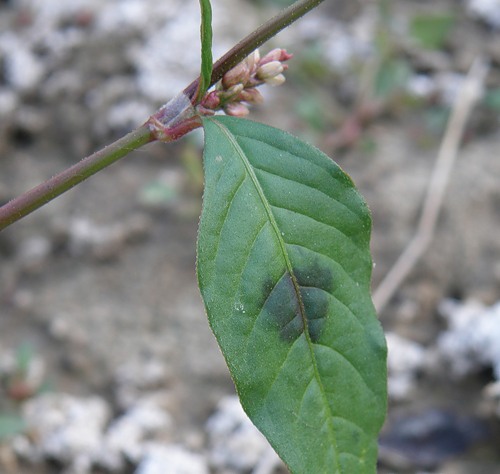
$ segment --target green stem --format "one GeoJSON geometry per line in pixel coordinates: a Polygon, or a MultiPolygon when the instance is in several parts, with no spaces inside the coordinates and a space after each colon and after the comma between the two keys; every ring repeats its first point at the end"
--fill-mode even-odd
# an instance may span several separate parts
{"type": "MultiPolygon", "coordinates": [[[[158,134],[151,125],[150,121],[155,118],[159,111],[148,122],[112,144],[82,160],[66,170],[9,202],[0,208],[0,231],[6,227],[24,217],[104,168],[126,155],[131,151],[158,139],[158,134]]],[[[324,1],[325,0],[299,0],[284,10],[246,37],[217,61],[213,66],[211,81],[211,85],[215,84],[225,73],[235,66],[262,44],[324,1]]],[[[187,124],[183,126],[174,120],[177,127],[173,132],[180,132],[174,137],[169,129],[163,130],[170,138],[175,139],[194,128],[197,124],[187,124]]],[[[194,103],[200,100],[196,95],[200,79],[198,78],[182,92],[194,103]]],[[[169,117],[177,112],[161,108],[161,116],[169,117]]]]}
{"type": "Polygon", "coordinates": [[[0,231],[6,227],[29,214],[99,171],[115,162],[133,150],[153,141],[152,132],[146,126],[142,126],[97,152],[89,156],[57,175],[9,202],[0,208],[0,231]]]}

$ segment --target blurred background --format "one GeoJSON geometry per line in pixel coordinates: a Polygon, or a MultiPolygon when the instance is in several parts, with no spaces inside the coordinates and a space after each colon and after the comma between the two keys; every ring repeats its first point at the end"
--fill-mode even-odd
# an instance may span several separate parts
{"type": "MultiPolygon", "coordinates": [[[[436,230],[428,250],[378,315],[388,336],[390,413],[380,441],[380,473],[500,474],[500,0],[369,1],[329,0],[262,48],[263,52],[278,46],[294,53],[284,87],[262,89],[267,101],[252,110],[250,118],[283,128],[318,146],[349,172],[368,202],[373,215],[374,290],[414,235],[453,102],[463,93],[464,78],[476,57],[489,66],[479,100],[469,115],[436,230]]],[[[139,150],[0,234],[0,473],[176,473],[258,474],[287,472],[240,410],[225,363],[210,332],[196,284],[195,245],[203,182],[201,163],[203,136],[199,131],[172,145],[154,144],[139,150]]],[[[199,69],[199,9],[197,0],[5,0],[0,2],[0,202],[5,202],[131,130],[196,77],[199,69]]],[[[215,57],[291,1],[213,0],[215,57]]]]}

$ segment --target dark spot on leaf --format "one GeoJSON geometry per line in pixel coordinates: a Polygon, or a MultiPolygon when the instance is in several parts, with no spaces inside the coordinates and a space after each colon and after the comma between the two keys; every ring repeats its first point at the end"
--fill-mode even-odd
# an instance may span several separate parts
{"type": "Polygon", "coordinates": [[[309,286],[322,289],[330,293],[333,289],[333,275],[331,270],[321,261],[321,257],[301,249],[301,251],[297,252],[298,261],[294,266],[293,270],[296,278],[300,286],[309,286]]]}
{"type": "Polygon", "coordinates": [[[276,280],[268,276],[263,283],[261,287],[261,290],[258,296],[256,297],[255,302],[256,306],[262,308],[266,308],[264,306],[269,298],[275,287],[277,285],[276,280]]]}
{"type": "Polygon", "coordinates": [[[281,337],[284,341],[291,342],[298,338],[304,332],[304,317],[307,322],[308,333],[312,342],[318,342],[326,320],[329,306],[329,290],[334,282],[331,270],[321,266],[318,261],[314,261],[310,269],[303,268],[294,271],[295,279],[299,286],[299,295],[289,272],[285,273],[270,292],[263,307],[272,326],[278,329],[281,337]]]}
{"type": "Polygon", "coordinates": [[[278,329],[283,340],[288,341],[292,341],[299,337],[303,330],[303,321],[300,315],[300,310],[299,301],[291,278],[289,273],[285,273],[272,290],[264,305],[263,309],[267,314],[272,325],[278,329]]]}
{"type": "Polygon", "coordinates": [[[301,288],[301,292],[303,304],[307,320],[308,331],[312,342],[316,342],[318,341],[325,323],[328,311],[329,303],[329,296],[325,291],[319,288],[311,288],[301,288]]]}

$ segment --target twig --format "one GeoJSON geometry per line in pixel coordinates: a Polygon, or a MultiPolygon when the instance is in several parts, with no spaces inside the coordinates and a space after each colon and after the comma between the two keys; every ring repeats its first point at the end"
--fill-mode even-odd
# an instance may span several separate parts
{"type": "Polygon", "coordinates": [[[474,105],[478,98],[488,70],[488,65],[483,59],[476,58],[465,79],[461,93],[456,98],[446,130],[438,152],[430,182],[427,191],[422,211],[415,235],[388,273],[373,293],[374,304],[378,311],[382,311],[385,306],[423,254],[432,240],[452,169],[456,160],[466,122],[474,105]]]}
{"type": "MultiPolygon", "coordinates": [[[[169,141],[179,138],[189,131],[202,124],[190,115],[184,117],[185,109],[178,110],[179,101],[173,100],[162,107],[159,111],[152,115],[146,123],[122,138],[86,158],[64,171],[9,202],[0,208],[0,231],[11,224],[24,217],[104,168],[126,155],[133,150],[158,139],[169,141]],[[167,130],[164,126],[167,120],[173,125],[167,130]]],[[[264,42],[320,4],[325,0],[297,0],[294,4],[284,10],[242,40],[214,64],[211,81],[211,86],[228,71],[264,42]]],[[[191,101],[196,102],[196,92],[199,82],[199,78],[184,89],[183,94],[191,101]]]]}
{"type": "MultiPolygon", "coordinates": [[[[210,85],[214,85],[224,74],[235,66],[261,45],[311,10],[320,4],[325,0],[298,0],[262,25],[238,43],[213,64],[212,76],[210,85]]],[[[192,100],[196,99],[196,92],[200,79],[198,78],[185,88],[183,92],[186,96],[192,100]]]]}

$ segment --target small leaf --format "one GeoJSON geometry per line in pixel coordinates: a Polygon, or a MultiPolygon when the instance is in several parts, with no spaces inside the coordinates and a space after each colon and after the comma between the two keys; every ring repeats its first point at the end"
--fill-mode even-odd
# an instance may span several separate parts
{"type": "Polygon", "coordinates": [[[488,108],[492,110],[497,112],[500,111],[500,88],[496,87],[498,88],[493,88],[486,91],[483,98],[483,104],[488,108]]]}
{"type": "Polygon", "coordinates": [[[376,472],[377,436],[385,417],[386,401],[386,348],[383,334],[371,301],[370,282],[372,264],[369,248],[371,221],[367,207],[348,176],[332,161],[317,149],[282,131],[246,120],[223,116],[204,119],[205,137],[205,192],[198,239],[198,277],[210,324],[225,357],[244,408],[257,427],[262,431],[294,474],[323,473],[364,474],[376,472]]]}
{"type": "Polygon", "coordinates": [[[26,425],[24,421],[20,416],[16,415],[0,414],[0,441],[6,438],[14,436],[26,430],[26,425]]]}
{"type": "Polygon", "coordinates": [[[30,364],[34,357],[34,351],[33,347],[29,344],[23,344],[16,350],[16,362],[18,370],[22,373],[25,374],[28,372],[30,364]]]}
{"type": "Polygon", "coordinates": [[[453,15],[449,14],[421,14],[413,17],[410,26],[410,35],[414,38],[425,48],[432,49],[438,49],[442,48],[450,32],[454,25],[455,19],[453,15]]]}
{"type": "Polygon", "coordinates": [[[397,93],[402,91],[411,76],[412,72],[411,68],[407,61],[396,58],[391,58],[382,63],[382,64],[375,79],[375,93],[377,97],[387,99],[397,93]]]}
{"type": "Polygon", "coordinates": [[[212,53],[212,12],[210,0],[199,0],[201,12],[201,24],[200,28],[201,44],[201,66],[200,81],[197,93],[197,100],[201,100],[201,99],[210,86],[211,80],[213,62],[212,53]]]}

